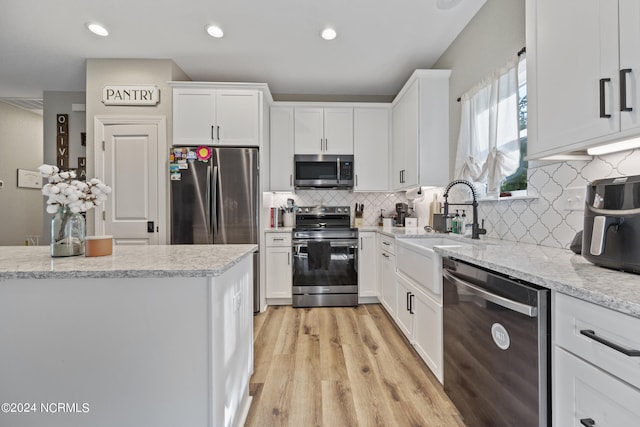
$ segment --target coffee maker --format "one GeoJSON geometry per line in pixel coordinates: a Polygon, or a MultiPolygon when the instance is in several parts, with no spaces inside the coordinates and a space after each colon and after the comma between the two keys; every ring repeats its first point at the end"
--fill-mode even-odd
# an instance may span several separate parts
{"type": "Polygon", "coordinates": [[[408,205],[405,203],[396,203],[396,214],[397,212],[396,221],[396,226],[400,227],[404,227],[405,225],[405,220],[408,215],[408,205]]]}

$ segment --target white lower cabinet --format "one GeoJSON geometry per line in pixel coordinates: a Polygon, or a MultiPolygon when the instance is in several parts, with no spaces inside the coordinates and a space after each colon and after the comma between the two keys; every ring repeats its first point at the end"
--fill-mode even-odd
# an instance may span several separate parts
{"type": "Polygon", "coordinates": [[[426,364],[442,384],[443,380],[443,320],[441,286],[441,271],[440,258],[436,253],[430,254],[425,251],[411,251],[393,238],[380,234],[378,251],[379,263],[379,297],[383,306],[426,364]]]}
{"type": "Polygon", "coordinates": [[[413,343],[416,350],[421,357],[441,383],[443,382],[443,314],[442,304],[433,299],[426,293],[417,288],[415,289],[412,304],[414,315],[413,343]]]}
{"type": "MultiPolygon", "coordinates": [[[[381,236],[380,243],[378,247],[379,271],[378,277],[379,281],[378,287],[380,300],[383,306],[390,315],[394,318],[396,311],[396,294],[395,271],[395,254],[389,250],[392,246],[392,244],[387,237],[381,236]]],[[[394,239],[390,238],[392,242],[394,239]]]]}
{"type": "Polygon", "coordinates": [[[443,380],[443,365],[442,354],[443,350],[442,327],[442,304],[433,298],[419,286],[403,275],[398,270],[396,274],[397,296],[397,312],[395,318],[396,323],[424,361],[441,383],[443,380]]]}
{"type": "Polygon", "coordinates": [[[368,302],[375,302],[378,293],[377,286],[377,279],[376,258],[377,254],[376,243],[376,232],[359,232],[358,265],[358,291],[359,303],[368,302]]]}
{"type": "Polygon", "coordinates": [[[397,296],[397,312],[395,318],[396,322],[409,341],[413,342],[414,320],[412,306],[414,297],[412,295],[414,294],[415,288],[410,282],[399,275],[395,276],[397,296]]]}
{"type": "Polygon", "coordinates": [[[554,426],[623,427],[639,425],[640,415],[640,363],[636,354],[640,353],[640,319],[569,296],[554,291],[553,332],[554,345],[553,352],[553,408],[554,426]]]}
{"type": "Polygon", "coordinates": [[[292,297],[292,264],[291,233],[274,233],[268,232],[266,239],[266,264],[265,268],[266,276],[266,291],[267,303],[271,305],[278,304],[290,304],[292,297]]]}
{"type": "Polygon", "coordinates": [[[555,348],[554,372],[556,379],[554,417],[554,426],[592,426],[623,427],[634,426],[640,424],[640,391],[560,348],[555,348]]]}

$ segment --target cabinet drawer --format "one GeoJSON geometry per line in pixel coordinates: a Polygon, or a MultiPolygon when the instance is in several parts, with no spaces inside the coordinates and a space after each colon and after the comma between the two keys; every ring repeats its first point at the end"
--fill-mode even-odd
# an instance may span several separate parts
{"type": "Polygon", "coordinates": [[[581,300],[559,293],[555,293],[555,317],[554,322],[555,344],[564,348],[604,370],[640,389],[640,358],[624,354],[621,350],[626,349],[640,351],[640,319],[630,316],[581,300]],[[611,346],[617,346],[622,347],[617,350],[611,346]]]}
{"type": "Polygon", "coordinates": [[[556,346],[555,351],[554,370],[555,378],[554,409],[554,426],[599,426],[624,427],[637,425],[640,418],[640,391],[596,368],[556,346]]]}
{"type": "Polygon", "coordinates": [[[380,235],[380,238],[381,248],[391,254],[395,254],[395,238],[383,235],[380,235]]]}
{"type": "Polygon", "coordinates": [[[291,233],[267,233],[266,238],[266,246],[291,246],[292,241],[291,240],[291,233]]]}

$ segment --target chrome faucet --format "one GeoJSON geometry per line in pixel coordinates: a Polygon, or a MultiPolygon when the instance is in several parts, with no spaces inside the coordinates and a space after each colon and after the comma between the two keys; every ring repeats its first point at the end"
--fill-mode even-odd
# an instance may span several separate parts
{"type": "Polygon", "coordinates": [[[453,206],[464,205],[471,205],[473,209],[472,239],[479,239],[479,234],[486,234],[487,232],[484,226],[484,218],[482,221],[482,226],[481,228],[478,222],[478,215],[477,208],[478,204],[475,189],[471,182],[464,180],[455,180],[450,183],[447,186],[444,193],[444,197],[445,201],[444,206],[444,217],[448,219],[449,211],[449,205],[455,205],[453,206]],[[450,189],[457,184],[463,184],[468,186],[471,190],[473,200],[472,203],[460,203],[448,204],[448,194],[450,189]]]}

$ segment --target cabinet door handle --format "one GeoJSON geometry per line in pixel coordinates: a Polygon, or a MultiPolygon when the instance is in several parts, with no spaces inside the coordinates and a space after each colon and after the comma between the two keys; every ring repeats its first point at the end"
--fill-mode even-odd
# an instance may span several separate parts
{"type": "Polygon", "coordinates": [[[609,118],[612,116],[606,113],[606,107],[605,102],[606,92],[605,88],[606,84],[612,80],[609,78],[601,78],[599,81],[599,96],[600,106],[599,104],[600,110],[600,118],[609,118]]]}
{"type": "Polygon", "coordinates": [[[217,140],[220,141],[220,126],[215,127],[217,128],[216,130],[217,136],[217,140]]]}
{"type": "Polygon", "coordinates": [[[325,139],[321,138],[321,151],[324,151],[324,140],[325,139]]]}
{"type": "Polygon", "coordinates": [[[593,330],[580,330],[580,334],[585,336],[606,346],[611,348],[630,357],[640,357],[640,350],[630,349],[621,346],[609,340],[596,335],[593,330]]]}
{"type": "Polygon", "coordinates": [[[291,173],[290,176],[290,186],[293,186],[293,178],[291,173]]]}
{"type": "Polygon", "coordinates": [[[409,310],[410,314],[416,314],[413,311],[413,303],[415,295],[413,294],[410,295],[409,306],[409,310]]]}
{"type": "Polygon", "coordinates": [[[406,310],[409,311],[410,311],[410,298],[411,294],[410,292],[406,292],[407,296],[406,305],[406,310]]]}
{"type": "Polygon", "coordinates": [[[277,241],[284,241],[284,238],[275,238],[272,240],[277,241]]]}
{"type": "Polygon", "coordinates": [[[328,140],[329,139],[325,138],[325,151],[328,151],[328,140]]]}
{"type": "Polygon", "coordinates": [[[382,243],[387,246],[390,246],[390,243],[385,241],[382,242],[382,243]]]}
{"type": "Polygon", "coordinates": [[[355,178],[355,185],[357,188],[358,184],[358,176],[356,173],[355,178]]]}
{"type": "Polygon", "coordinates": [[[583,426],[588,427],[595,427],[596,425],[595,421],[593,419],[589,418],[583,418],[585,419],[580,419],[580,422],[583,426]]]}
{"type": "Polygon", "coordinates": [[[360,250],[362,251],[364,249],[363,244],[363,239],[364,238],[360,237],[360,250]]]}
{"type": "Polygon", "coordinates": [[[627,107],[627,84],[626,86],[627,80],[627,74],[630,74],[632,71],[632,69],[629,68],[625,69],[620,69],[620,106],[622,112],[626,112],[633,111],[632,107],[627,107]]]}
{"type": "Polygon", "coordinates": [[[291,254],[292,253],[288,252],[287,261],[288,259],[288,265],[291,265],[291,254]]]}
{"type": "Polygon", "coordinates": [[[216,126],[212,125],[211,126],[211,140],[215,140],[214,133],[214,127],[216,126]]]}
{"type": "Polygon", "coordinates": [[[383,256],[388,259],[389,257],[390,256],[384,253],[382,253],[382,257],[383,256]]]}

